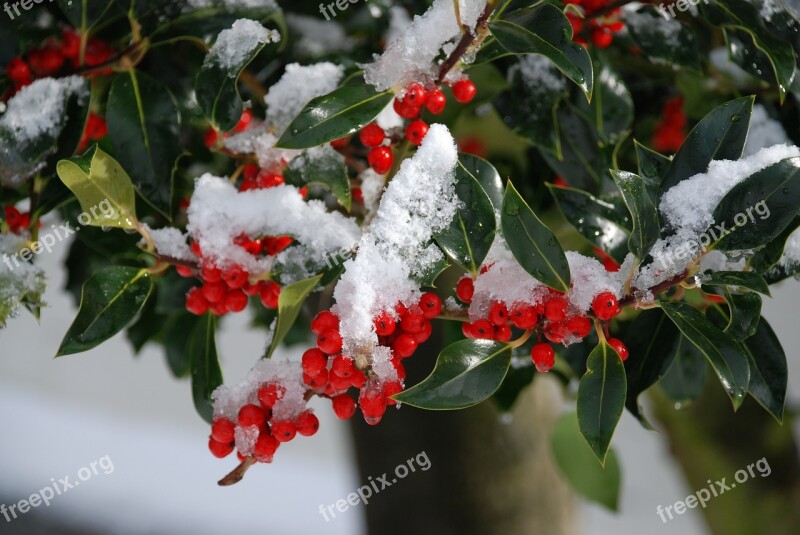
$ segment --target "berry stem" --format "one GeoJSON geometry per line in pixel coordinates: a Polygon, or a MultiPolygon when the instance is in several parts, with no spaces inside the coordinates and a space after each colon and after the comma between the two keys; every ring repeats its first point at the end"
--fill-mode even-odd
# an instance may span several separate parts
{"type": "Polygon", "coordinates": [[[246,472],[257,461],[252,457],[248,457],[243,461],[233,470],[219,481],[218,482],[218,486],[230,486],[235,484],[242,480],[246,472]]]}
{"type": "Polygon", "coordinates": [[[467,28],[453,51],[445,60],[441,65],[435,81],[435,85],[440,85],[446,76],[470,48],[478,36],[485,34],[487,23],[491,14],[497,6],[497,2],[488,2],[486,7],[482,14],[480,15],[476,24],[475,34],[471,29],[467,28]]]}
{"type": "Polygon", "coordinates": [[[534,332],[534,329],[527,329],[524,334],[517,339],[513,341],[508,343],[510,349],[515,349],[521,346],[527,342],[530,338],[534,332]]]}

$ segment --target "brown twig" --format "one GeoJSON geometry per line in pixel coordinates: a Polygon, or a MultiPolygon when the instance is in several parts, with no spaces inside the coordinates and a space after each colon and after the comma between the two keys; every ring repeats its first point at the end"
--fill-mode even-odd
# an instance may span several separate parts
{"type": "Polygon", "coordinates": [[[243,461],[233,470],[218,482],[218,486],[230,486],[237,483],[242,480],[246,471],[257,461],[252,457],[248,457],[243,461]]]}
{"type": "Polygon", "coordinates": [[[489,2],[483,12],[479,17],[474,31],[470,29],[466,29],[456,47],[441,65],[434,84],[440,85],[450,71],[470,48],[478,36],[479,36],[485,31],[489,17],[497,6],[496,2],[489,2]]]}
{"type": "MultiPolygon", "coordinates": [[[[678,284],[688,277],[690,271],[686,270],[672,278],[662,282],[648,289],[654,296],[678,284]]],[[[632,304],[636,301],[635,295],[631,294],[620,299],[618,303],[621,308],[627,305],[632,304]]]]}

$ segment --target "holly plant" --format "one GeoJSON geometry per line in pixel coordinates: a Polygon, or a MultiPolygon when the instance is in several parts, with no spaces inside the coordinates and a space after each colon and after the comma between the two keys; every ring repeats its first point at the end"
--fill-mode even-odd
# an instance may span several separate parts
{"type": "Polygon", "coordinates": [[[22,307],[39,316],[45,281],[39,257],[70,235],[66,287],[79,301],[79,311],[58,349],[60,359],[93,349],[123,330],[136,352],[147,344],[162,345],[172,374],[190,381],[196,412],[210,424],[209,450],[234,470],[219,483],[234,484],[255,464],[279,462],[283,443],[316,433],[320,422],[307,404],[312,397],[328,398],[338,418],[362,417],[373,426],[397,410],[454,410],[491,402],[505,412],[541,373],[555,376],[574,405],[553,433],[556,460],[581,492],[613,508],[617,498],[579,484],[586,476],[619,481],[610,441],[624,410],[650,428],[639,398],[652,387],[683,404],[697,397],[708,373],[717,377],[735,411],[749,395],[779,422],[783,419],[788,367],[780,342],[760,311],[771,286],[798,273],[800,264],[800,155],[797,116],[800,12],[783,0],[714,0],[671,9],[625,0],[498,0],[368,1],[333,14],[290,1],[79,1],[45,3],[0,24],[0,151],[3,216],[0,226],[0,324],[22,307]],[[248,376],[224,383],[215,338],[225,317],[247,311],[266,341],[248,376]],[[406,381],[405,359],[428,353],[430,376],[418,383],[406,381]]]}

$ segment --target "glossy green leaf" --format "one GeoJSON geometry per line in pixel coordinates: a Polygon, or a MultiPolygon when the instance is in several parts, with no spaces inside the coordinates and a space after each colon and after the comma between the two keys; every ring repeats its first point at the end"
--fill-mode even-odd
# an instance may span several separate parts
{"type": "Polygon", "coordinates": [[[708,376],[708,365],[702,353],[681,334],[677,341],[676,354],[672,365],[658,384],[666,395],[675,402],[678,407],[686,406],[699,397],[703,390],[708,376]]]}
{"type": "Polygon", "coordinates": [[[644,57],[661,63],[665,62],[675,66],[688,68],[700,73],[702,72],[701,54],[697,38],[690,27],[673,18],[666,19],[654,7],[645,6],[637,10],[628,12],[625,17],[626,25],[632,39],[643,52],[644,57]]]}
{"type": "Polygon", "coordinates": [[[750,374],[748,363],[746,357],[738,346],[736,340],[713,325],[704,315],[688,304],[681,302],[675,303],[661,302],[660,306],[685,337],[701,351],[714,369],[720,381],[731,399],[734,409],[738,409],[744,399],[749,382],[750,374]]]}
{"type": "Polygon", "coordinates": [[[191,334],[188,349],[190,363],[193,400],[197,412],[206,422],[211,423],[213,415],[213,406],[211,396],[215,389],[221,385],[223,380],[216,347],[216,318],[210,313],[200,318],[191,334]]]}
{"type": "Polygon", "coordinates": [[[58,350],[57,357],[83,352],[96,347],[133,323],[145,304],[153,288],[153,281],[146,271],[139,268],[120,266],[110,266],[92,275],[83,286],[80,306],[77,316],[64,337],[58,350]]]}
{"type": "MultiPolygon", "coordinates": [[[[427,269],[420,273],[412,273],[411,278],[421,287],[429,287],[434,288],[436,287],[435,283],[439,276],[451,265],[446,256],[442,255],[437,261],[427,266],[427,269]]],[[[429,242],[429,246],[435,247],[434,242],[429,242]]]]}
{"type": "Polygon", "coordinates": [[[760,295],[750,292],[740,294],[732,293],[727,287],[722,294],[728,305],[729,309],[729,322],[724,331],[738,341],[742,341],[752,336],[756,331],[761,315],[762,299],[760,295]]]}
{"type": "Polygon", "coordinates": [[[211,0],[201,3],[195,3],[203,6],[194,10],[187,6],[178,15],[170,18],[163,17],[149,38],[156,44],[171,39],[180,39],[184,40],[193,39],[207,42],[210,36],[216,36],[223,30],[230,28],[235,21],[241,19],[249,19],[258,21],[264,24],[271,22],[276,25],[282,38],[278,46],[283,46],[286,41],[285,37],[288,33],[284,15],[277,3],[265,2],[256,3],[248,2],[231,3],[224,0],[211,0]]]}
{"type": "Polygon", "coordinates": [[[711,111],[691,131],[664,174],[660,189],[659,200],[665,192],[682,181],[700,173],[706,173],[712,160],[738,160],[742,155],[747,135],[754,97],[743,97],[725,103],[711,111]]]}
{"type": "Polygon", "coordinates": [[[723,236],[715,242],[714,247],[722,251],[755,249],[776,239],[792,222],[800,211],[800,157],[793,157],[778,162],[744,179],[734,186],[717,205],[713,216],[716,223],[725,225],[725,232],[718,231],[717,236],[723,236]]]}
{"type": "Polygon", "coordinates": [[[284,171],[284,176],[286,183],[300,187],[313,184],[318,184],[330,190],[339,203],[349,211],[352,203],[352,196],[349,178],[343,156],[329,145],[324,145],[305,152],[292,160],[284,171]]]}
{"type": "Polygon", "coordinates": [[[572,41],[573,33],[572,26],[562,11],[553,5],[544,4],[530,8],[517,10],[503,15],[501,19],[490,22],[489,27],[496,40],[507,50],[515,54],[539,53],[545,56],[553,62],[557,68],[580,87],[589,101],[591,97],[593,86],[592,60],[585,48],[572,41]]]}
{"type": "Polygon", "coordinates": [[[572,487],[577,493],[589,500],[598,503],[610,510],[617,511],[619,499],[621,482],[621,473],[619,461],[613,448],[609,449],[604,466],[599,465],[593,452],[581,436],[576,413],[567,413],[560,418],[556,424],[551,435],[551,450],[557,465],[572,487]]]}
{"type": "Polygon", "coordinates": [[[643,413],[638,401],[640,395],[663,378],[672,365],[680,338],[680,332],[661,310],[653,309],[642,312],[623,332],[621,338],[630,352],[630,357],[625,363],[627,382],[627,393],[625,406],[639,421],[645,428],[654,429],[643,413]]]}
{"type": "Polygon", "coordinates": [[[627,136],[633,123],[634,111],[632,96],[621,77],[617,74],[607,62],[595,61],[595,87],[591,103],[587,103],[581,99],[574,101],[579,113],[583,115],[588,123],[593,125],[603,145],[612,146],[627,136]]]}
{"type": "Polygon", "coordinates": [[[187,333],[192,333],[197,327],[198,323],[205,322],[206,318],[197,316],[187,313],[181,313],[169,317],[164,326],[163,336],[163,340],[167,363],[174,377],[179,378],[186,377],[190,372],[191,366],[189,346],[192,342],[192,337],[187,337],[187,333]]]}
{"type": "Polygon", "coordinates": [[[270,358],[275,350],[280,344],[294,323],[301,310],[303,305],[310,294],[317,286],[322,278],[322,274],[317,276],[299,281],[291,284],[281,289],[278,304],[278,316],[277,322],[271,343],[266,354],[266,358],[270,358]]]}
{"type": "Polygon", "coordinates": [[[136,229],[137,222],[135,204],[135,191],[130,178],[118,162],[95,145],[82,155],[58,163],[57,172],[60,179],[76,196],[86,217],[82,224],[129,229],[136,229]]]}
{"type": "Polygon", "coordinates": [[[169,89],[157,80],[135,70],[130,70],[116,76],[109,92],[106,120],[108,124],[109,138],[120,163],[130,174],[138,193],[163,215],[169,217],[172,197],[173,183],[177,160],[182,151],[178,142],[178,134],[180,117],[177,105],[169,89]]]}
{"type": "Polygon", "coordinates": [[[669,158],[645,146],[634,140],[634,144],[637,157],[638,169],[638,175],[645,181],[648,192],[655,204],[662,179],[671,161],[669,158]]]}
{"type": "Polygon", "coordinates": [[[752,272],[722,271],[706,271],[702,277],[702,286],[717,286],[745,288],[751,290],[770,296],[769,286],[762,276],[756,273],[752,272]]]}
{"type": "Polygon", "coordinates": [[[607,196],[599,197],[579,189],[548,184],[547,185],[565,219],[585,238],[620,262],[624,259],[628,252],[628,243],[631,232],[631,221],[620,197],[613,197],[607,196]]]}
{"type": "Polygon", "coordinates": [[[657,210],[647,189],[647,185],[643,178],[635,174],[623,171],[611,170],[611,176],[621,193],[631,215],[633,227],[628,243],[629,248],[640,260],[645,258],[654,244],[660,237],[661,227],[657,210]]]}
{"type": "Polygon", "coordinates": [[[744,342],[747,356],[750,364],[751,374],[749,389],[750,394],[779,422],[783,422],[788,376],[788,371],[785,353],[777,336],[764,318],[762,318],[754,335],[744,342]]]}
{"type": "MultiPolygon", "coordinates": [[[[748,260],[749,265],[755,270],[763,273],[768,271],[779,262],[783,254],[788,239],[795,230],[800,227],[800,215],[794,218],[785,229],[774,239],[769,242],[762,248],[756,251],[748,260]]],[[[765,277],[770,284],[776,281],[772,273],[765,273],[765,277]]]]}
{"type": "Polygon", "coordinates": [[[469,154],[459,153],[459,165],[471,171],[472,175],[479,183],[491,202],[498,218],[501,210],[504,194],[503,180],[495,167],[485,159],[469,154]]]}
{"type": "Polygon", "coordinates": [[[590,354],[587,360],[587,371],[580,380],[577,399],[577,416],[581,433],[602,466],[605,462],[610,443],[615,429],[620,419],[625,403],[627,390],[625,369],[619,355],[602,340],[590,354]]]}
{"type": "MultiPolygon", "coordinates": [[[[467,271],[477,274],[481,264],[488,253],[496,234],[496,221],[495,212],[491,201],[479,182],[476,176],[480,169],[473,167],[467,167],[463,161],[459,161],[456,170],[455,192],[461,204],[449,226],[434,236],[434,240],[452,260],[467,271]]],[[[489,164],[481,160],[471,159],[466,165],[482,162],[481,167],[489,164]]]]}
{"type": "Polygon", "coordinates": [[[491,397],[501,385],[505,377],[511,361],[511,350],[507,344],[486,340],[465,339],[446,347],[439,355],[434,370],[424,381],[392,397],[398,401],[419,408],[434,410],[444,410],[461,409],[475,405],[491,397]]]}
{"type": "Polygon", "coordinates": [[[372,121],[392,100],[394,96],[391,91],[377,92],[371,85],[365,84],[343,86],[326,95],[312,99],[289,125],[276,145],[281,148],[298,149],[315,147],[357,132],[372,121]]]}
{"type": "Polygon", "coordinates": [[[512,253],[521,266],[536,279],[554,289],[564,292],[569,291],[570,277],[569,266],[564,252],[555,236],[549,228],[543,224],[516,190],[511,182],[508,182],[501,214],[501,223],[503,234],[512,253]]]}

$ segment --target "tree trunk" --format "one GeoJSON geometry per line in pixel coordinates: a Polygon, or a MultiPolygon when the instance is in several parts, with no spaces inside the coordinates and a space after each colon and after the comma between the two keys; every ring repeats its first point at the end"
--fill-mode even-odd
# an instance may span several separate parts
{"type": "MultiPolygon", "coordinates": [[[[491,401],[460,411],[426,411],[407,406],[398,411],[390,408],[380,425],[372,428],[356,418],[352,426],[362,484],[387,472],[389,482],[394,478],[395,467],[424,452],[430,461],[430,468],[424,472],[417,470],[375,496],[365,508],[369,534],[385,535],[432,534],[484,535],[488,534],[571,535],[576,534],[575,499],[553,463],[548,440],[561,408],[561,387],[553,380],[539,376],[532,387],[524,390],[511,415],[502,416],[491,401]]],[[[429,373],[436,356],[421,352],[408,361],[409,384],[415,384],[429,373]]],[[[438,347],[432,339],[427,347],[438,347]]]]}

